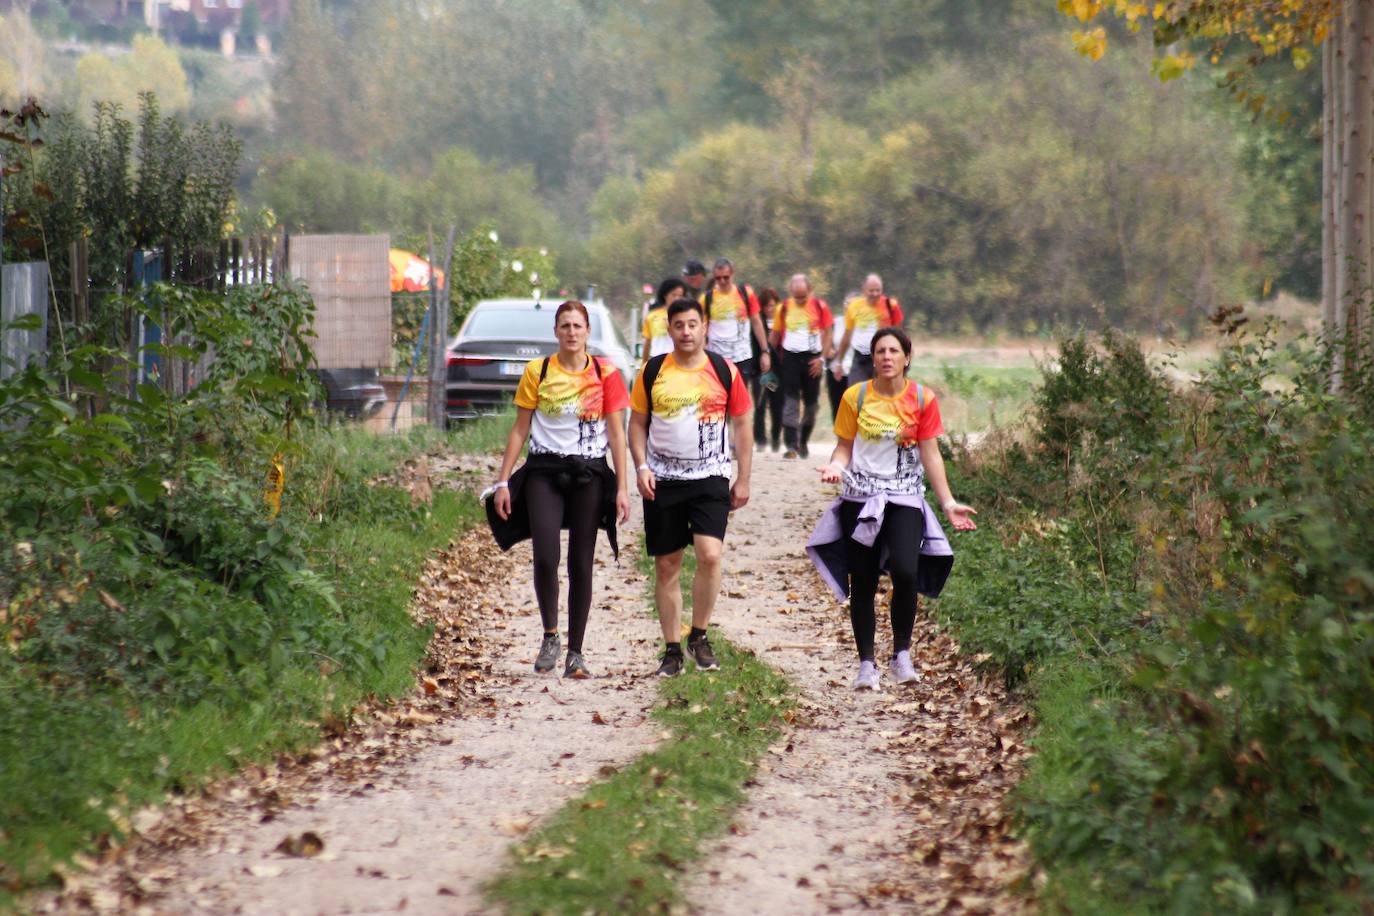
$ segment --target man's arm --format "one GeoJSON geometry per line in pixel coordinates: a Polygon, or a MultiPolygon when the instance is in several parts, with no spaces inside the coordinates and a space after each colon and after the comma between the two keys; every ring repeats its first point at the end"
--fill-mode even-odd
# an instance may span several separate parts
{"type": "Polygon", "coordinates": [[[843,377],[843,361],[844,355],[851,343],[853,331],[853,328],[847,326],[832,360],[832,370],[835,378],[839,379],[843,377]]]}
{"type": "Polygon", "coordinates": [[[748,503],[750,496],[750,479],[752,467],[753,436],[751,414],[747,411],[731,418],[732,431],[738,468],[736,479],[731,489],[731,509],[740,509],[748,503]]]}
{"type": "Polygon", "coordinates": [[[654,499],[656,481],[654,475],[646,466],[647,460],[647,447],[648,415],[635,410],[631,414],[629,433],[629,445],[632,458],[636,468],[635,476],[640,494],[646,499],[654,499]]]}
{"type": "Polygon", "coordinates": [[[771,356],[769,350],[769,338],[763,328],[763,324],[760,315],[756,313],[751,316],[751,328],[760,349],[760,371],[765,372],[769,371],[771,367],[771,356]]]}
{"type": "Polygon", "coordinates": [[[835,354],[833,343],[833,326],[822,329],[821,333],[822,349],[822,354],[823,358],[828,359],[832,358],[835,354]]]}

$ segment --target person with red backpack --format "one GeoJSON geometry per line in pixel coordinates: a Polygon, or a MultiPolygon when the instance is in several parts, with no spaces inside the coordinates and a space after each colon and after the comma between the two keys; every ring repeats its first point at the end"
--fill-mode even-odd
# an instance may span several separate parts
{"type": "Polygon", "coordinates": [[[674,345],[673,352],[648,359],[631,392],[630,448],[643,501],[645,550],[655,561],[655,599],[666,647],[657,674],[667,678],[681,673],[684,663],[681,630],[682,598],[679,583],[685,547],[693,544],[697,565],[693,586],[692,625],[686,647],[700,671],[720,667],[706,634],[720,587],[723,544],[730,512],[748,503],[753,444],[748,415],[752,402],[739,370],[723,357],[705,349],[706,328],[701,303],[682,297],[668,306],[668,322],[674,345]],[[739,468],[734,484],[730,484],[732,441],[739,468]]]}
{"type": "Polygon", "coordinates": [[[773,369],[767,348],[767,336],[760,315],[760,303],[753,290],[746,284],[735,284],[733,263],[727,258],[719,257],[713,265],[713,282],[700,296],[707,324],[707,349],[723,356],[734,363],[747,383],[752,386],[754,378],[773,369]],[[760,347],[757,363],[754,357],[754,346],[760,347]]]}
{"type": "Polygon", "coordinates": [[[809,457],[808,444],[815,421],[824,361],[833,355],[833,317],[829,306],[822,300],[812,295],[812,286],[806,274],[795,274],[789,282],[790,297],[780,305],[771,334],[771,345],[780,350],[782,358],[780,377],[784,399],[783,418],[786,458],[809,457]]]}
{"type": "Polygon", "coordinates": [[[904,320],[904,313],[897,299],[884,294],[882,278],[877,274],[872,272],[864,281],[862,296],[849,302],[844,315],[845,330],[837,350],[832,369],[836,379],[841,378],[843,358],[852,341],[854,352],[847,379],[848,386],[873,378],[873,359],[869,351],[871,336],[879,329],[892,326],[901,327],[904,320]]]}
{"type": "Polygon", "coordinates": [[[483,498],[492,533],[503,550],[528,537],[534,542],[534,588],[545,635],[533,667],[538,674],[554,670],[560,653],[558,602],[560,531],[569,530],[568,648],[563,677],[586,678],[591,676],[581,652],[590,611],[594,560],[598,529],[606,529],[612,549],[618,551],[614,527],[629,518],[629,469],[626,453],[623,414],[629,399],[616,365],[587,353],[590,317],[582,302],[570,300],[559,305],[553,320],[560,348],[556,354],[528,361],[515,395],[516,416],[509,434],[497,481],[483,498]],[[511,474],[527,441],[530,453],[523,467],[511,474]],[[614,476],[606,460],[608,451],[615,464],[614,476]]]}

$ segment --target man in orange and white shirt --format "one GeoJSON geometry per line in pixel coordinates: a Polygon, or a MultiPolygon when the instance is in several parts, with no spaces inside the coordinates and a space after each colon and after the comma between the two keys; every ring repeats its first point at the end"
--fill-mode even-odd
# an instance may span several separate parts
{"type": "Polygon", "coordinates": [[[905,315],[897,299],[884,294],[883,281],[877,273],[871,273],[865,280],[862,290],[863,296],[848,303],[844,316],[845,330],[833,360],[832,371],[836,379],[844,378],[843,359],[852,343],[854,353],[846,384],[850,386],[873,378],[873,359],[870,351],[872,335],[883,327],[902,326],[905,315]]]}
{"type": "Polygon", "coordinates": [[[749,391],[737,368],[722,356],[705,351],[706,330],[701,303],[682,297],[668,306],[668,320],[675,350],[647,361],[631,392],[630,450],[636,465],[637,486],[643,499],[646,550],[655,560],[655,597],[666,648],[657,674],[667,677],[679,674],[683,666],[680,623],[683,602],[679,583],[685,546],[693,544],[697,565],[693,587],[692,626],[686,647],[700,670],[719,668],[706,635],[720,585],[723,542],[730,512],[748,503],[752,450],[749,391]],[[733,487],[730,482],[732,437],[739,468],[733,487]]]}
{"type": "Polygon", "coordinates": [[[734,264],[727,258],[721,257],[713,264],[713,284],[699,296],[707,324],[707,349],[720,354],[734,363],[749,385],[758,376],[772,369],[766,334],[760,314],[760,305],[754,291],[747,286],[734,283],[734,264]],[[760,348],[759,362],[755,362],[751,336],[760,348]]]}
{"type": "Polygon", "coordinates": [[[789,282],[789,296],[779,307],[771,334],[773,345],[781,351],[780,379],[784,398],[783,423],[786,448],[785,458],[807,457],[809,440],[815,421],[824,361],[833,356],[833,318],[829,305],[812,295],[812,286],[806,274],[795,274],[789,282]]]}

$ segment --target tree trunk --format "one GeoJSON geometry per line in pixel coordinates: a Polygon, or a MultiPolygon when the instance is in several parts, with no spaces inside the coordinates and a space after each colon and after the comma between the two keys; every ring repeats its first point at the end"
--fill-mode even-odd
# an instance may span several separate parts
{"type": "Polygon", "coordinates": [[[1369,187],[1371,110],[1374,106],[1374,25],[1374,0],[1344,0],[1341,25],[1343,61],[1340,94],[1342,147],[1337,207],[1337,285],[1336,318],[1332,328],[1345,354],[1346,366],[1337,366],[1338,373],[1344,368],[1354,368],[1362,316],[1367,308],[1367,291],[1369,280],[1369,187]]]}
{"type": "Polygon", "coordinates": [[[1334,45],[1339,39],[1331,36],[1322,46],[1322,72],[1323,94],[1322,133],[1322,304],[1323,327],[1334,328],[1336,316],[1335,302],[1336,296],[1334,188],[1336,179],[1335,153],[1336,145],[1336,90],[1334,45]]]}

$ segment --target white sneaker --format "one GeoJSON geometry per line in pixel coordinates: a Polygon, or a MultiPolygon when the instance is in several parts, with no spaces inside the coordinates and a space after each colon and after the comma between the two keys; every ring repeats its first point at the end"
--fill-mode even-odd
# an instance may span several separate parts
{"type": "Polygon", "coordinates": [[[919,683],[922,679],[912,662],[909,650],[902,650],[896,654],[892,660],[890,667],[891,672],[897,684],[919,683]]]}
{"type": "Polygon", "coordinates": [[[858,673],[853,681],[852,688],[856,690],[868,689],[877,692],[880,688],[880,676],[874,662],[866,660],[861,662],[858,673]]]}

